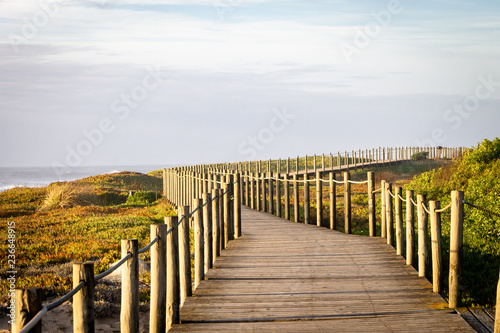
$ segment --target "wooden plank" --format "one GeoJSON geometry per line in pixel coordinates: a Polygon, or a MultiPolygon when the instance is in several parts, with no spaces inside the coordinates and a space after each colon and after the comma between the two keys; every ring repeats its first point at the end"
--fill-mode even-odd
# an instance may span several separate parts
{"type": "Polygon", "coordinates": [[[271,215],[243,208],[242,215],[244,234],[240,239],[230,242],[227,248],[216,261],[213,269],[209,270],[192,297],[187,299],[181,310],[181,325],[174,325],[171,331],[274,331],[293,332],[316,331],[359,331],[382,332],[392,331],[405,332],[424,331],[447,332],[456,331],[475,332],[455,311],[447,309],[447,305],[440,295],[432,292],[432,285],[423,277],[419,277],[417,272],[382,239],[345,234],[312,225],[297,224],[271,215]]]}

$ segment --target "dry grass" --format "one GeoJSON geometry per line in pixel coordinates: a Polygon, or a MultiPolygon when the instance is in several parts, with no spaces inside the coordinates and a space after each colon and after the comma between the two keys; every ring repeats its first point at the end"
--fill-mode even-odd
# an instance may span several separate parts
{"type": "Polygon", "coordinates": [[[91,189],[87,186],[83,186],[67,183],[58,183],[49,187],[45,198],[39,209],[41,211],[47,211],[57,209],[62,209],[91,204],[91,189]]]}

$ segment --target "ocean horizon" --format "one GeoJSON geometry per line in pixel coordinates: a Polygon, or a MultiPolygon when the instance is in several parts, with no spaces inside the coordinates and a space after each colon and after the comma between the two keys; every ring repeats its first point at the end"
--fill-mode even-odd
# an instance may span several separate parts
{"type": "Polygon", "coordinates": [[[125,171],[145,173],[165,168],[174,167],[171,165],[152,165],[134,166],[127,165],[123,166],[83,166],[70,168],[66,168],[64,173],[59,172],[51,167],[0,167],[0,192],[17,187],[45,187],[52,183],[57,182],[72,181],[92,176],[106,174],[116,173],[125,171]]]}

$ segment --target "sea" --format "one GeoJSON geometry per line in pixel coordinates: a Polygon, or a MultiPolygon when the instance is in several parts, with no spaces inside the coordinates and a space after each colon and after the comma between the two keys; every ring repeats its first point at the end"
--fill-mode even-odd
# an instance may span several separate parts
{"type": "Polygon", "coordinates": [[[72,181],[92,176],[105,174],[116,173],[124,171],[131,171],[145,173],[156,170],[172,167],[171,165],[148,165],[146,166],[86,166],[67,168],[62,172],[51,167],[0,167],[0,192],[17,187],[44,187],[54,182],[65,181],[72,181]]]}

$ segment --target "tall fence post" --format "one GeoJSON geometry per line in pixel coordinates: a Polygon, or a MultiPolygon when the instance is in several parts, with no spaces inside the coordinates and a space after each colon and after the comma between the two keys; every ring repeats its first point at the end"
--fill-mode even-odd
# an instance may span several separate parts
{"type": "Polygon", "coordinates": [[[424,277],[426,276],[426,269],[428,261],[428,253],[427,249],[428,237],[428,218],[423,206],[426,202],[426,199],[424,195],[417,195],[417,204],[418,226],[418,268],[419,276],[424,277]]]}
{"type": "MultiPolygon", "coordinates": [[[[42,308],[42,288],[15,288],[15,320],[12,325],[12,332],[15,333],[19,332],[25,326],[30,322],[42,308]]],[[[37,333],[42,333],[42,321],[40,320],[30,332],[37,333]]],[[[82,310],[85,306],[85,303],[80,303],[79,306],[82,310]]],[[[81,324],[85,324],[83,319],[81,324]]],[[[93,316],[92,318],[92,326],[93,324],[93,316]]],[[[80,283],[78,277],[78,284],[80,283]]],[[[92,301],[93,299],[93,293],[92,295],[92,301]]],[[[84,332],[83,330],[78,332],[84,332]]]]}
{"type": "Polygon", "coordinates": [[[167,245],[166,243],[167,251],[167,286],[166,309],[167,312],[166,325],[167,332],[172,326],[172,325],[180,323],[180,315],[179,311],[180,307],[180,292],[179,269],[179,255],[178,251],[179,247],[178,238],[178,216],[164,218],[168,229],[173,229],[167,236],[167,245]]]}
{"type": "Polygon", "coordinates": [[[122,273],[121,304],[120,324],[122,333],[133,333],[139,331],[139,280],[138,257],[138,240],[136,239],[121,240],[121,258],[126,257],[130,252],[133,256],[127,260],[121,267],[122,273]]]}
{"type": "Polygon", "coordinates": [[[219,230],[218,239],[219,251],[219,255],[225,247],[224,236],[225,238],[225,234],[224,209],[224,196],[223,194],[224,190],[220,188],[221,189],[217,189],[219,213],[219,219],[218,224],[219,230]]]}
{"type": "Polygon", "coordinates": [[[433,290],[433,291],[437,293],[441,292],[442,288],[442,254],[441,231],[441,213],[436,211],[441,208],[439,201],[429,201],[429,209],[431,213],[430,219],[431,229],[431,240],[432,262],[433,290]]]}
{"type": "Polygon", "coordinates": [[[224,192],[223,199],[223,225],[221,225],[222,230],[221,235],[222,233],[223,237],[221,241],[223,244],[222,248],[224,249],[226,248],[229,241],[229,236],[230,214],[230,197],[229,184],[224,182],[223,187],[223,194],[224,192]]]}
{"type": "Polygon", "coordinates": [[[279,172],[275,174],[276,180],[276,216],[281,217],[281,189],[280,176],[280,172],[279,172]]]}
{"type": "Polygon", "coordinates": [[[376,213],[375,204],[375,192],[374,194],[375,187],[374,172],[369,172],[367,173],[368,185],[368,203],[369,225],[369,236],[371,237],[375,237],[376,235],[376,220],[375,211],[376,213]]]}
{"type": "Polygon", "coordinates": [[[316,212],[317,220],[317,226],[321,226],[323,225],[322,216],[322,212],[323,208],[322,203],[323,205],[323,200],[322,185],[321,172],[317,171],[316,174],[316,200],[317,214],[316,212]]]}
{"type": "Polygon", "coordinates": [[[204,269],[205,275],[211,267],[212,268],[213,259],[212,228],[213,224],[212,217],[212,210],[211,193],[205,193],[202,195],[203,207],[203,218],[204,240],[204,269]]]}
{"type": "Polygon", "coordinates": [[[212,208],[212,252],[213,256],[212,267],[215,263],[216,259],[221,254],[220,245],[220,210],[219,205],[220,201],[219,194],[219,189],[213,189],[211,194],[213,199],[212,204],[211,202],[212,208]]]}
{"type": "Polygon", "coordinates": [[[381,180],[381,238],[385,238],[387,237],[386,218],[386,186],[386,182],[385,180],[381,180]]]}
{"type": "Polygon", "coordinates": [[[294,222],[299,222],[299,188],[297,178],[298,174],[294,174],[293,177],[293,191],[294,211],[294,222]]]}
{"type": "Polygon", "coordinates": [[[449,280],[449,308],[456,309],[460,303],[460,296],[459,285],[461,277],[462,248],[463,246],[463,210],[464,192],[460,191],[452,191],[451,196],[452,207],[451,208],[451,219],[450,242],[450,257],[449,280]]]}
{"type": "Polygon", "coordinates": [[[259,173],[257,173],[256,178],[256,199],[255,208],[257,211],[261,211],[261,174],[259,173]]]}
{"type": "Polygon", "coordinates": [[[396,226],[396,248],[398,256],[403,254],[404,237],[403,236],[403,216],[402,199],[401,201],[402,195],[402,187],[396,187],[394,192],[395,196],[395,204],[396,226]]]}
{"type": "Polygon", "coordinates": [[[345,229],[345,233],[350,234],[351,232],[351,183],[349,182],[350,178],[350,173],[347,171],[343,173],[344,177],[344,215],[345,229]]]}
{"type": "Polygon", "coordinates": [[[304,224],[309,224],[310,222],[310,192],[308,178],[309,178],[307,173],[305,173],[303,177],[304,181],[304,195],[303,193],[304,199],[304,224]]]}
{"type": "Polygon", "coordinates": [[[166,331],[166,236],[167,226],[164,224],[152,224],[150,227],[150,235],[151,241],[157,237],[158,237],[158,241],[151,247],[151,288],[150,311],[150,333],[162,333],[166,331]]]}
{"type": "MultiPolygon", "coordinates": [[[[179,259],[180,299],[181,297],[180,305],[182,306],[187,298],[188,297],[192,296],[192,287],[191,264],[191,260],[189,228],[190,216],[189,206],[180,206],[178,212],[179,218],[183,219],[183,220],[179,227],[179,259]]],[[[166,250],[166,243],[165,246],[165,252],[166,250]]]]}
{"type": "Polygon", "coordinates": [[[406,265],[413,265],[414,261],[415,251],[415,239],[414,216],[414,207],[413,203],[414,197],[414,190],[407,190],[406,193],[406,253],[406,265]]]}
{"type": "Polygon", "coordinates": [[[201,203],[201,199],[195,197],[194,202],[194,209],[196,209],[194,216],[194,241],[195,245],[194,249],[195,253],[194,272],[195,274],[194,285],[195,290],[203,279],[204,281],[204,241],[203,237],[204,235],[201,203]]]}
{"type": "Polygon", "coordinates": [[[268,206],[268,213],[273,214],[274,212],[274,192],[273,179],[273,175],[270,171],[268,174],[269,179],[268,182],[269,201],[268,206]]]}
{"type": "Polygon", "coordinates": [[[288,174],[286,174],[285,173],[283,182],[284,190],[284,199],[285,213],[285,217],[283,217],[287,220],[290,220],[290,188],[288,178],[288,174]]]}
{"type": "Polygon", "coordinates": [[[337,226],[336,207],[336,183],[334,182],[335,178],[335,173],[330,171],[329,176],[329,180],[330,202],[330,229],[335,230],[337,226]]]}
{"type": "Polygon", "coordinates": [[[494,329],[494,333],[500,333],[500,277],[498,283],[497,288],[496,307],[496,311],[494,329]]]}
{"type": "MultiPolygon", "coordinates": [[[[238,172],[234,176],[234,227],[233,238],[240,238],[242,234],[241,227],[241,176],[238,172]]],[[[273,208],[272,199],[272,188],[270,185],[269,190],[270,195],[271,193],[269,204],[271,208],[271,214],[272,212],[272,206],[273,208]]]]}
{"type": "Polygon", "coordinates": [[[256,193],[255,192],[255,184],[254,173],[250,173],[249,177],[250,185],[250,204],[251,209],[256,209],[255,200],[256,193]]]}
{"type": "Polygon", "coordinates": [[[391,194],[392,190],[392,184],[388,182],[384,185],[386,185],[385,189],[386,197],[385,195],[386,217],[386,223],[387,233],[386,231],[387,239],[387,244],[392,245],[393,247],[394,241],[394,235],[393,206],[393,202],[391,194]]]}
{"type": "Polygon", "coordinates": [[[262,188],[262,197],[261,208],[261,212],[266,212],[267,210],[267,197],[266,178],[267,173],[262,173],[262,180],[261,184],[262,188]]]}

